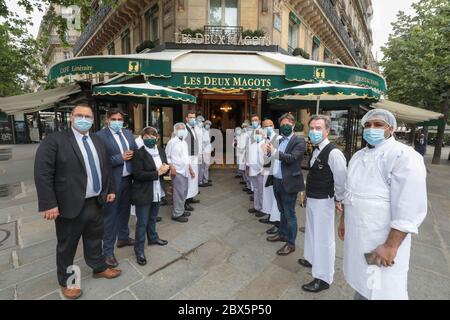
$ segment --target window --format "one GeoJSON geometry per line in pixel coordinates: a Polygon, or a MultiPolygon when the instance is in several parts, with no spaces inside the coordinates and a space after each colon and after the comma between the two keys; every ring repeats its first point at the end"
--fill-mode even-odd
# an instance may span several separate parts
{"type": "Polygon", "coordinates": [[[121,35],[121,54],[127,54],[131,53],[131,49],[130,38],[129,29],[126,29],[121,35]]]}
{"type": "Polygon", "coordinates": [[[326,48],[324,50],[324,62],[331,63],[331,55],[330,51],[326,48]]]}
{"type": "Polygon", "coordinates": [[[291,11],[289,17],[288,38],[288,53],[292,53],[294,49],[296,49],[298,46],[299,29],[300,21],[298,17],[292,12],[291,11]]]}
{"type": "Polygon", "coordinates": [[[69,51],[65,51],[63,52],[64,58],[64,60],[67,60],[71,58],[71,52],[69,51]]]}
{"type": "Polygon", "coordinates": [[[115,55],[115,46],[114,42],[112,42],[108,45],[107,49],[108,51],[108,55],[115,55]]]}
{"type": "Polygon", "coordinates": [[[216,26],[238,26],[238,0],[210,0],[209,5],[210,3],[209,16],[209,24],[216,26]]]}
{"type": "Polygon", "coordinates": [[[313,37],[312,52],[312,59],[318,61],[319,59],[319,57],[320,41],[317,37],[313,37]]]}
{"type": "Polygon", "coordinates": [[[147,34],[147,39],[152,41],[156,44],[159,40],[159,9],[158,5],[154,5],[151,9],[146,12],[147,34]]]}

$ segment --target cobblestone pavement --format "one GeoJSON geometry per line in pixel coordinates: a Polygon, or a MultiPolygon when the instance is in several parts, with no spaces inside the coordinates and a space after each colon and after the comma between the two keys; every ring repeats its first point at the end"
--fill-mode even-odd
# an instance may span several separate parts
{"type": "MultiPolygon", "coordinates": [[[[76,261],[82,272],[83,299],[352,299],[353,291],[345,282],[342,271],[343,244],[337,239],[337,250],[335,282],[330,289],[317,294],[304,293],[301,289],[301,285],[311,280],[310,270],[306,270],[295,262],[303,253],[304,234],[299,231],[296,252],[286,257],[280,257],[275,254],[281,243],[270,243],[265,240],[267,225],[258,222],[257,218],[246,212],[251,206],[248,195],[243,193],[231,169],[215,169],[212,173],[213,187],[201,188],[200,201],[187,224],[180,224],[170,220],[170,207],[162,207],[160,213],[163,219],[157,226],[160,237],[169,240],[169,245],[162,247],[148,246],[146,253],[149,263],[142,267],[135,262],[132,247],[117,249],[116,253],[123,275],[115,280],[93,279],[82,257],[82,247],[78,251],[76,261]]],[[[45,220],[38,214],[36,194],[32,178],[34,154],[37,145],[14,146],[13,160],[0,162],[0,185],[9,183],[11,195],[0,198],[0,228],[10,231],[9,239],[0,244],[0,299],[62,299],[56,278],[55,248],[56,244],[54,224],[45,220]]],[[[443,165],[435,166],[428,165],[430,172],[428,179],[429,212],[418,236],[414,237],[412,249],[408,286],[411,299],[450,299],[450,164],[445,160],[443,165]]],[[[305,224],[305,210],[298,205],[297,212],[300,226],[305,224]]],[[[130,221],[130,228],[134,231],[134,216],[130,221]]],[[[443,158],[448,154],[448,150],[443,152],[443,158]]]]}

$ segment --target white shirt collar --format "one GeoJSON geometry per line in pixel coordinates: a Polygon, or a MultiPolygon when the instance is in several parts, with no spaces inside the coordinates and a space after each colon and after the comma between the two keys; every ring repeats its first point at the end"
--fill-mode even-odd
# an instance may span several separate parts
{"type": "Polygon", "coordinates": [[[327,139],[329,138],[325,138],[322,142],[320,142],[318,146],[319,150],[319,151],[323,150],[324,147],[330,143],[331,142],[327,139]]]}
{"type": "Polygon", "coordinates": [[[73,128],[71,128],[76,138],[81,139],[85,136],[89,137],[89,131],[85,134],[84,135],[82,134],[78,131],[72,127],[73,128]]]}
{"type": "Polygon", "coordinates": [[[108,128],[111,132],[113,135],[114,137],[114,134],[121,133],[122,131],[123,130],[118,130],[120,131],[116,132],[109,127],[108,128]]]}
{"type": "MultiPolygon", "coordinates": [[[[374,146],[374,148],[372,148],[372,150],[374,149],[378,149],[377,150],[381,148],[381,147],[390,143],[393,141],[395,141],[395,138],[392,136],[388,138],[383,141],[377,145],[374,146]]],[[[370,149],[367,147],[370,151],[371,149],[370,149]]]]}
{"type": "Polygon", "coordinates": [[[152,148],[148,148],[148,147],[144,145],[145,150],[151,155],[155,155],[159,154],[159,153],[158,149],[156,145],[152,148]]]}

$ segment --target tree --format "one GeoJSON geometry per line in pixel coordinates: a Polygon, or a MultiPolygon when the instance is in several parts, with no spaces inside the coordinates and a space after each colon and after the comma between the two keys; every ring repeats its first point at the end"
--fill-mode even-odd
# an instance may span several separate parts
{"type": "Polygon", "coordinates": [[[388,96],[392,100],[435,111],[441,111],[444,115],[443,123],[439,126],[437,140],[433,157],[432,163],[439,163],[445,124],[448,120],[448,102],[445,97],[450,90],[450,2],[446,0],[420,0],[412,6],[416,13],[413,17],[401,12],[397,15],[397,21],[393,24],[393,32],[390,36],[386,46],[382,48],[384,55],[381,65],[388,84],[388,96]]]}

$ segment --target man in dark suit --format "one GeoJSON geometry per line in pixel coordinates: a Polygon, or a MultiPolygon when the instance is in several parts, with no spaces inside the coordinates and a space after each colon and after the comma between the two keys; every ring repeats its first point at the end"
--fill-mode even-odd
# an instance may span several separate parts
{"type": "Polygon", "coordinates": [[[82,293],[79,283],[80,275],[75,272],[74,276],[70,270],[75,270],[73,263],[80,237],[83,236],[84,255],[87,265],[93,269],[95,278],[114,278],[120,275],[121,271],[113,268],[108,269],[102,251],[103,225],[102,207],[107,202],[114,201],[115,196],[113,183],[111,179],[111,169],[104,144],[97,136],[88,134],[93,122],[93,113],[88,103],[78,103],[73,110],[70,118],[71,124],[70,129],[52,134],[42,141],[36,153],[34,175],[38,198],[39,210],[47,220],[55,220],[57,240],[57,276],[63,295],[68,298],[77,299],[82,293]],[[75,286],[70,282],[75,277],[75,286]]]}
{"type": "Polygon", "coordinates": [[[277,255],[287,255],[295,251],[295,242],[298,228],[295,207],[298,192],[304,191],[305,189],[301,165],[306,145],[304,138],[295,135],[293,130],[295,123],[295,119],[291,114],[287,113],[280,117],[279,121],[282,138],[279,141],[278,149],[275,149],[272,144],[267,144],[266,149],[267,155],[275,158],[273,170],[273,187],[275,196],[280,213],[280,225],[278,234],[268,237],[267,240],[273,242],[281,241],[286,243],[282,248],[277,251],[277,255]]]}
{"type": "Polygon", "coordinates": [[[116,197],[115,201],[105,206],[104,226],[103,253],[106,258],[106,262],[110,267],[118,267],[118,262],[114,254],[114,246],[117,238],[117,248],[134,245],[134,240],[129,237],[129,230],[128,225],[130,214],[131,205],[130,200],[132,180],[132,159],[137,147],[135,140],[131,131],[127,129],[123,129],[124,115],[120,109],[111,109],[107,111],[107,127],[101,130],[96,133],[103,141],[106,147],[108,157],[112,168],[112,172],[114,183],[116,190],[116,197]]]}

